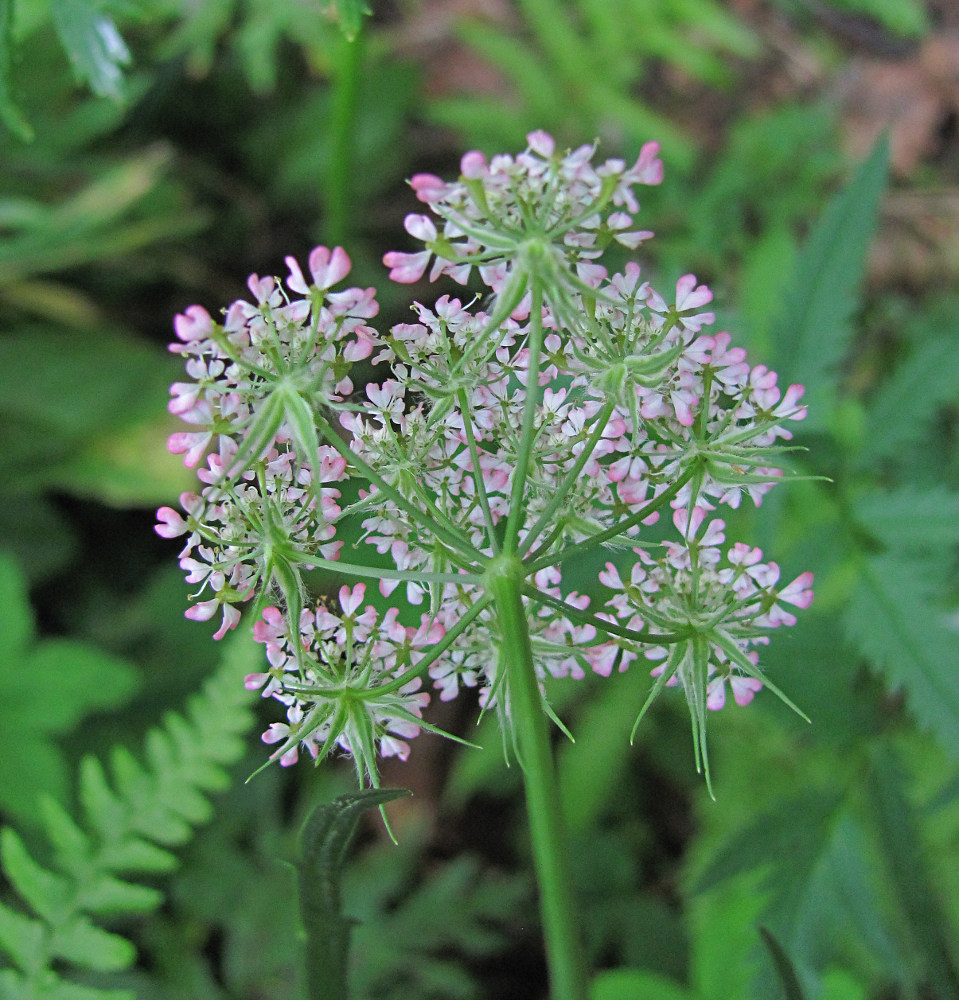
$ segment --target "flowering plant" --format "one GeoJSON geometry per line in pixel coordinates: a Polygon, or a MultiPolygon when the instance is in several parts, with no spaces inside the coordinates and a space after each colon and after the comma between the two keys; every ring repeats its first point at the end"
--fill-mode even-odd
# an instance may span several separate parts
{"type": "Polygon", "coordinates": [[[631,168],[619,159],[595,165],[593,145],[562,155],[549,135],[536,131],[518,156],[464,155],[458,181],[418,174],[411,187],[431,213],[408,215],[405,228],[425,249],[383,257],[394,282],[475,278],[490,294],[414,304],[415,321],[377,331],[375,289],[334,290],[350,272],[344,249],[314,248],[305,273],[291,256],[286,279],[250,276],[251,301],[233,302],[220,322],[198,305],[176,318],[174,351],[186,357],[190,382],[174,384],[170,408],[193,428],[170,438],[169,448],[199,470],[203,488],[158,511],[158,534],[186,539],[179,560],[199,599],[186,614],[201,621],[220,615],[217,639],[238,623],[241,604],[254,602],[254,638],[265,646],[266,666],[246,683],[284,705],[285,717],[262,735],[281,764],[292,764],[304,749],[316,762],[337,751],[353,757],[360,783],[378,787],[377,757],[409,754],[408,739],[433,726],[422,718],[433,688],[445,701],[474,686],[484,708],[495,710],[524,774],[553,986],[557,1000],[585,997],[546,719],[562,724],[546,700],[544,679],[604,675],[645,661],[655,679],[636,723],[666,686],[681,687],[690,710],[696,765],[708,774],[706,716],[728,702],[746,705],[764,685],[789,702],[762,672],[758,653],[774,628],[796,623],[790,607],[806,608],[812,600],[810,572],[782,584],[779,566],[742,541],[728,545],[717,506],[760,501],[782,476],[780,461],[791,437],[787,424],[805,417],[801,385],[780,390],[775,372],[750,364],[725,332],[709,333],[711,291],[686,274],[667,297],[654,290],[634,262],[611,276],[600,260],[613,242],[633,250],[653,234],[637,228],[635,187],[662,181],[658,146],[649,142],[631,168]],[[610,593],[602,607],[562,587],[563,566],[600,546],[610,556],[597,581],[610,593]],[[364,542],[391,559],[388,569],[347,558],[337,530],[347,517],[361,519],[364,542]],[[317,567],[362,581],[341,588],[336,605],[310,603],[303,574],[317,567]],[[404,623],[398,607],[381,614],[365,603],[370,578],[386,597],[403,584],[408,602],[424,607],[419,622],[404,623]],[[363,359],[385,372],[358,400],[349,373],[363,359]],[[340,483],[359,481],[358,499],[344,504],[340,483]],[[663,542],[642,537],[660,519],[668,522],[663,542]]]}

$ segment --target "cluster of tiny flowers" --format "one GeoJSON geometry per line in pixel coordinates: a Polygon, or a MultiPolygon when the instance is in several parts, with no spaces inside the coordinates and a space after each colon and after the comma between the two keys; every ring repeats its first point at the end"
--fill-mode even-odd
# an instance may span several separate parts
{"type": "Polygon", "coordinates": [[[336,749],[354,757],[361,781],[376,782],[375,754],[406,757],[409,739],[422,729],[428,677],[444,701],[470,687],[510,725],[509,646],[484,575],[500,556],[504,537],[523,568],[522,600],[545,712],[546,679],[606,675],[639,660],[652,664],[651,700],[667,685],[683,689],[693,718],[697,760],[705,762],[705,712],[751,701],[766,680],[757,649],[812,601],[811,573],[780,587],[778,566],[742,542],[724,550],[724,522],[709,513],[749,498],[756,506],[783,475],[779,459],[793,435],[788,425],[805,417],[802,386],[779,387],[776,373],[750,363],[726,332],[713,332],[712,292],[689,273],[664,297],[630,264],[611,276],[599,259],[613,241],[631,250],[653,235],[637,227],[634,186],[661,182],[657,144],[646,144],[632,168],[617,159],[593,166],[593,145],[560,156],[548,135],[536,131],[517,157],[466,154],[457,182],[418,174],[411,187],[433,215],[410,214],[405,227],[426,249],[384,255],[393,281],[474,280],[491,292],[483,299],[443,295],[382,336],[366,323],[377,313],[373,289],[328,292],[350,269],[342,249],[312,251],[309,284],[291,257],[286,282],[250,277],[255,303],[233,303],[220,325],[198,306],[177,317],[176,329],[193,383],[174,385],[171,409],[197,429],[171,438],[170,448],[194,464],[211,448],[202,492],[181,497],[185,516],[162,507],[157,531],[166,537],[188,536],[180,564],[205,598],[187,613],[202,621],[224,608],[218,638],[238,621],[237,602],[275,593],[254,634],[266,647],[269,670],[247,681],[287,707],[287,722],[272,724],[263,737],[285,765],[303,748],[317,761],[336,749]],[[408,604],[429,606],[417,626],[401,624],[401,611],[363,608],[364,585],[340,590],[340,613],[306,606],[301,570],[343,558],[337,529],[346,514],[361,524],[360,542],[391,558],[378,583],[384,598],[403,586],[408,604]],[[595,612],[588,595],[562,592],[562,564],[601,544],[619,552],[598,577],[613,596],[595,612]],[[351,363],[367,358],[379,376],[357,403],[349,377],[351,363]],[[680,538],[655,545],[639,537],[669,509],[680,538]],[[338,483],[359,480],[359,498],[343,511],[338,483]]]}
{"type": "Polygon", "coordinates": [[[246,686],[286,705],[287,722],[271,724],[262,739],[268,744],[283,743],[280,761],[285,766],[297,761],[299,746],[320,760],[335,746],[354,757],[361,783],[376,780],[376,755],[407,758],[410,749],[406,740],[417,735],[422,724],[421,713],[430,700],[417,677],[403,683],[403,675],[423,656],[422,650],[443,638],[443,625],[424,614],[419,628],[406,628],[398,622],[396,608],[381,616],[370,606],[363,607],[365,584],[342,587],[339,593],[340,612],[336,613],[321,602],[313,611],[303,609],[293,635],[288,616],[275,607],[268,607],[254,627],[254,640],[265,645],[268,671],[247,675],[246,686]],[[401,682],[388,688],[386,684],[399,678],[401,682]]]}

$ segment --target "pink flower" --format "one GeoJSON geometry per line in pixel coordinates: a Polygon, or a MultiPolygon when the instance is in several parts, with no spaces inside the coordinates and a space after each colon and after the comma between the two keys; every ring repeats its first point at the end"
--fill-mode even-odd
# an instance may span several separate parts
{"type": "MultiPolygon", "coordinates": [[[[324,291],[342,280],[351,271],[351,261],[342,247],[337,247],[330,251],[326,246],[317,246],[310,253],[308,263],[314,286],[324,291]]],[[[295,258],[288,256],[284,259],[290,271],[286,284],[291,290],[309,296],[310,289],[295,258]]]]}

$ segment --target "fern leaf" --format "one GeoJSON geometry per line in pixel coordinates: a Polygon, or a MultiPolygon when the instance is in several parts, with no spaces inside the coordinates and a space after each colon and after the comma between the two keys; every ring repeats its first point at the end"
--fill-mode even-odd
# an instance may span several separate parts
{"type": "Polygon", "coordinates": [[[143,764],[125,749],[113,750],[110,773],[92,756],[81,761],[79,787],[82,823],[50,797],[42,804],[55,872],[34,861],[16,832],[8,828],[0,832],[0,859],[5,875],[33,915],[24,914],[0,903],[0,948],[16,967],[0,971],[0,999],[19,1000],[133,1000],[129,992],[88,987],[62,978],[60,963],[105,974],[126,968],[135,960],[134,946],[123,937],[98,926],[95,918],[109,914],[145,912],[156,907],[163,899],[159,891],[127,881],[131,872],[167,872],[176,862],[167,848],[189,840],[194,826],[208,819],[212,811],[205,792],[222,787],[230,780],[223,768],[243,756],[243,735],[251,725],[250,697],[240,681],[261,653],[245,634],[233,640],[220,668],[188,703],[185,716],[173,713],[147,735],[143,764]]]}
{"type": "Polygon", "coordinates": [[[785,299],[783,311],[773,330],[776,370],[805,383],[808,391],[809,417],[820,426],[836,397],[839,363],[846,354],[853,330],[850,318],[855,308],[868,248],[875,226],[880,196],[885,184],[888,155],[888,140],[882,140],[859,169],[848,186],[833,198],[800,255],[795,276],[785,299]]]}
{"type": "Polygon", "coordinates": [[[889,491],[877,491],[865,495],[854,503],[853,510],[863,526],[880,542],[894,545],[898,548],[938,549],[956,544],[959,540],[959,493],[944,486],[921,487],[912,485],[889,491]]]}
{"type": "Polygon", "coordinates": [[[909,708],[921,727],[933,733],[945,750],[955,758],[959,755],[959,673],[956,669],[957,633],[946,626],[935,579],[930,578],[923,561],[890,554],[880,554],[863,561],[859,582],[850,601],[844,621],[848,635],[874,667],[884,672],[891,688],[903,690],[909,708]]]}
{"type": "Polygon", "coordinates": [[[879,460],[894,459],[898,454],[907,459],[912,451],[907,447],[926,432],[928,424],[935,412],[959,395],[959,366],[955,363],[959,344],[959,322],[954,315],[923,317],[936,331],[935,337],[921,344],[876,391],[866,413],[866,427],[858,462],[864,467],[874,466],[879,460]]]}

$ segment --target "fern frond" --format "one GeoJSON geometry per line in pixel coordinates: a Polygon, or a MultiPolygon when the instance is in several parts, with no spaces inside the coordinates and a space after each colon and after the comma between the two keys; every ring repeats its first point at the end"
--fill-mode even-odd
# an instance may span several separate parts
{"type": "Polygon", "coordinates": [[[261,652],[245,633],[233,639],[218,670],[188,702],[184,713],[171,713],[146,736],[142,761],[122,747],[112,750],[109,771],[97,758],[87,757],[80,764],[79,795],[82,817],[78,820],[52,797],[43,802],[44,825],[51,849],[51,868],[38,864],[13,828],[0,831],[0,867],[24,904],[24,913],[0,902],[0,949],[13,965],[0,971],[0,998],[12,1000],[133,1000],[129,991],[98,989],[69,981],[69,968],[104,973],[129,968],[136,955],[132,944],[123,937],[98,926],[98,918],[150,911],[163,901],[160,891],[128,880],[131,874],[163,874],[178,863],[171,849],[188,842],[195,827],[211,818],[210,793],[227,788],[230,778],[226,768],[243,757],[246,734],[253,722],[249,693],[243,688],[242,677],[253,670],[261,652]]]}

